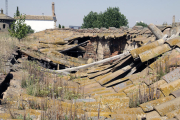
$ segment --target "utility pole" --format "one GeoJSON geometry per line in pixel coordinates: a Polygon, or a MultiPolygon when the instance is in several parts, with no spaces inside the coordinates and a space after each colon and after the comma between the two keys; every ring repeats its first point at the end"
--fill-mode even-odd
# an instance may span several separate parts
{"type": "Polygon", "coordinates": [[[6,14],[8,17],[8,0],[6,0],[6,14]]]}

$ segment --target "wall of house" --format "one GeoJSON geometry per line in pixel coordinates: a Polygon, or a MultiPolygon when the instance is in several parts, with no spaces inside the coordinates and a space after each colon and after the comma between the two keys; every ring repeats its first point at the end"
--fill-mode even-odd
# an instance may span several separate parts
{"type": "Polygon", "coordinates": [[[52,20],[53,21],[49,20],[25,20],[25,22],[28,26],[29,24],[34,31],[35,29],[35,32],[44,31],[42,30],[49,29],[53,29],[54,27],[54,21],[52,20]]]}
{"type": "Polygon", "coordinates": [[[14,22],[10,20],[0,20],[0,31],[8,31],[9,28],[11,24],[11,22],[14,22]]]}
{"type": "Polygon", "coordinates": [[[8,31],[9,27],[9,24],[5,23],[0,23],[0,31],[8,31]]]}

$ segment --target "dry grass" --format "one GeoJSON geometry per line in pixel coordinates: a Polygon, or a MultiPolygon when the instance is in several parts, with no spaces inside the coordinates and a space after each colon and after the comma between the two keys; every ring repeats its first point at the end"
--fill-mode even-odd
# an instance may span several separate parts
{"type": "Polygon", "coordinates": [[[66,100],[64,99],[70,100],[80,98],[81,96],[80,86],[78,84],[71,82],[73,81],[64,80],[62,75],[52,74],[41,71],[42,67],[39,66],[35,61],[29,62],[30,61],[26,61],[23,63],[24,73],[22,76],[22,81],[21,86],[24,88],[26,88],[28,94],[31,95],[38,97],[47,97],[47,96],[52,98],[66,100]]]}
{"type": "MultiPolygon", "coordinates": [[[[81,118],[82,117],[84,113],[82,109],[81,108],[77,108],[76,103],[74,105],[72,100],[75,99],[82,98],[83,95],[81,95],[80,86],[73,84],[72,85],[72,81],[68,81],[68,79],[65,80],[64,77],[56,74],[47,73],[43,72],[37,62],[33,61],[26,61],[25,59],[25,62],[21,63],[23,72],[22,77],[22,81],[21,85],[24,90],[28,94],[25,94],[29,97],[25,97],[16,95],[14,95],[18,97],[8,97],[8,99],[4,99],[2,102],[7,110],[8,115],[7,119],[11,118],[14,119],[20,119],[31,120],[30,115],[32,115],[32,112],[36,117],[40,115],[42,120],[50,120],[55,119],[53,120],[70,119],[82,119],[85,117],[81,118]],[[40,113],[36,112],[36,110],[38,110],[42,111],[40,113]],[[71,103],[65,103],[66,100],[71,103]],[[80,114],[79,118],[78,114],[80,114]],[[34,112],[31,111],[35,110],[34,112]],[[77,112],[80,111],[80,113],[77,112]]],[[[30,40],[26,38],[21,41],[19,41],[15,38],[10,37],[8,34],[0,34],[0,50],[1,48],[0,55],[0,72],[6,73],[6,71],[5,62],[11,58],[12,57],[12,53],[16,51],[16,46],[20,44],[25,46],[26,49],[29,44],[33,43],[33,40],[30,40]]],[[[70,75],[69,78],[71,79],[70,75]]]]}
{"type": "MultiPolygon", "coordinates": [[[[76,103],[74,105],[72,100],[75,99],[81,98],[83,97],[82,92],[80,89],[79,85],[71,81],[66,80],[64,79],[65,77],[61,75],[54,74],[41,71],[42,67],[39,66],[37,62],[33,61],[24,61],[22,65],[23,70],[25,74],[22,74],[22,80],[21,84],[22,88],[26,89],[28,95],[34,96],[36,98],[34,99],[28,99],[27,102],[30,110],[31,109],[40,110],[42,111],[41,116],[42,119],[49,120],[53,119],[57,120],[66,119],[82,119],[77,116],[77,114],[80,114],[76,112],[76,108],[77,110],[76,103]],[[67,100],[69,100],[70,104],[66,104],[70,107],[63,107],[64,102],[62,102],[67,100]],[[42,101],[37,101],[36,97],[40,97],[42,101]]],[[[22,102],[20,102],[21,104],[17,107],[22,110],[26,108],[21,99],[17,100],[22,102]]],[[[69,79],[71,79],[70,75],[69,79]]],[[[81,110],[81,108],[78,109],[81,110]]]]}
{"type": "Polygon", "coordinates": [[[5,62],[11,58],[13,52],[15,51],[17,43],[18,43],[18,40],[15,38],[10,37],[10,35],[6,33],[7,34],[3,33],[0,33],[0,72],[6,74],[7,70],[6,72],[5,62]]]}

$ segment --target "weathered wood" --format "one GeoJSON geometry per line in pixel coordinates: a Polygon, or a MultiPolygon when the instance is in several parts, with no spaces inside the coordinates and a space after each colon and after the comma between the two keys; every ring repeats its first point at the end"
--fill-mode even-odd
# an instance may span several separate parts
{"type": "Polygon", "coordinates": [[[126,61],[128,57],[129,59],[130,55],[126,57],[122,57],[122,58],[118,59],[118,62],[116,62],[116,64],[111,65],[110,67],[106,68],[103,71],[99,71],[100,72],[92,73],[92,74],[88,75],[89,78],[93,78],[93,77],[96,77],[100,75],[102,75],[108,73],[109,71],[113,71],[114,72],[118,66],[118,67],[125,62],[124,61],[126,61]],[[119,63],[118,63],[119,62],[119,63]]]}
{"type": "MultiPolygon", "coordinates": [[[[117,64],[117,65],[112,68],[111,72],[114,72],[119,69],[120,65],[121,67],[122,65],[123,64],[131,59],[131,56],[129,56],[127,57],[117,64]]],[[[129,64],[129,63],[128,62],[128,64],[129,64]]]]}
{"type": "Polygon", "coordinates": [[[69,57],[73,60],[72,61],[69,59],[59,58],[55,56],[53,56],[50,52],[49,55],[52,55],[51,58],[48,58],[44,56],[39,56],[30,51],[28,51],[20,50],[20,52],[26,55],[39,60],[43,60],[48,62],[52,61],[54,63],[64,65],[67,67],[76,66],[82,65],[83,62],[80,63],[77,58],[75,58],[74,57],[74,62],[72,57],[69,57]],[[78,61],[75,62],[76,59],[78,61]]]}
{"type": "Polygon", "coordinates": [[[112,80],[117,78],[118,76],[122,75],[128,71],[128,70],[132,69],[132,68],[134,65],[134,63],[131,64],[126,66],[121,69],[116,71],[105,77],[98,81],[101,85],[105,85],[106,84],[112,80]]]}
{"type": "Polygon", "coordinates": [[[62,52],[66,52],[67,51],[75,48],[83,45],[89,42],[89,40],[88,40],[80,44],[78,44],[78,45],[64,50],[60,51],[62,54],[62,52]]]}
{"type": "Polygon", "coordinates": [[[59,64],[57,64],[57,70],[59,70],[59,64]]]}
{"type": "Polygon", "coordinates": [[[50,44],[58,44],[63,45],[69,43],[66,41],[61,41],[49,42],[43,41],[39,41],[39,43],[50,44]]]}
{"type": "Polygon", "coordinates": [[[131,53],[128,52],[118,55],[108,58],[102,60],[92,63],[80,66],[71,68],[69,68],[61,70],[49,70],[56,73],[67,72],[74,71],[78,71],[78,70],[87,68],[92,66],[101,64],[107,62],[111,61],[112,60],[117,59],[128,56],[128,55],[131,53]]]}
{"type": "Polygon", "coordinates": [[[142,66],[143,63],[141,62],[139,63],[137,64],[139,65],[137,65],[131,69],[131,71],[126,75],[128,76],[132,75],[135,71],[136,72],[137,69],[142,66]]]}

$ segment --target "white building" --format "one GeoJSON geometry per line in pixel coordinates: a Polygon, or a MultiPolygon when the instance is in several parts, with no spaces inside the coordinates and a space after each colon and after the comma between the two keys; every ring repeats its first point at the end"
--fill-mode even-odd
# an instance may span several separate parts
{"type": "Polygon", "coordinates": [[[56,20],[57,22],[55,12],[54,1],[52,4],[52,16],[36,15],[25,15],[25,23],[28,25],[30,25],[32,29],[36,32],[42,31],[46,29],[52,29],[56,28],[56,20]]]}
{"type": "Polygon", "coordinates": [[[55,20],[54,22],[53,16],[44,16],[40,15],[42,16],[38,15],[40,16],[30,15],[26,15],[25,23],[28,25],[30,25],[32,29],[36,32],[42,31],[46,29],[51,29],[55,28],[54,24],[55,26],[55,20]]]}

